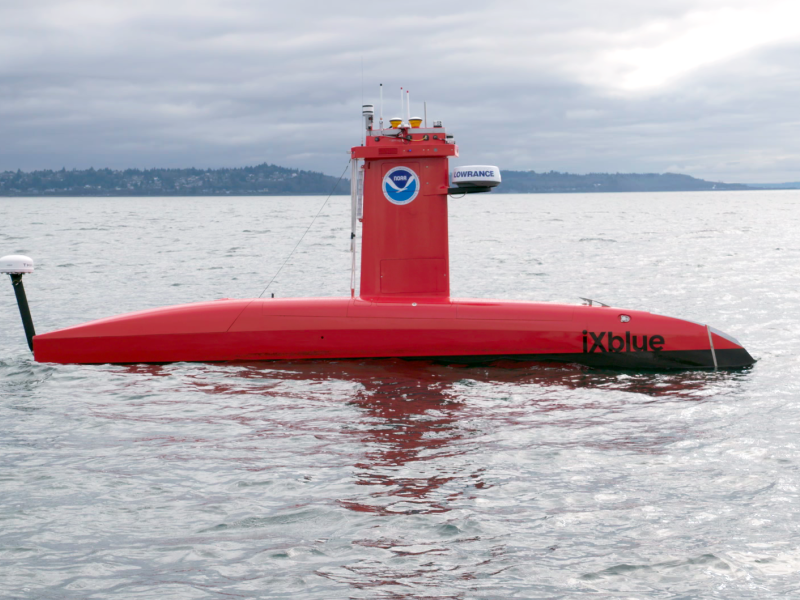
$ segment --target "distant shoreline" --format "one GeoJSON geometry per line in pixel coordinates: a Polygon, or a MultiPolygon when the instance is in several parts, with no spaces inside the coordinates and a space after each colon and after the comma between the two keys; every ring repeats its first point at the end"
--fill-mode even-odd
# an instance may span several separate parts
{"type": "MultiPolygon", "coordinates": [[[[203,197],[246,196],[312,196],[349,193],[350,181],[316,172],[285,168],[275,165],[262,164],[253,167],[210,169],[137,169],[115,170],[108,169],[17,171],[0,171],[0,197],[203,197]]],[[[553,171],[542,173],[501,169],[503,182],[496,192],[508,194],[656,192],[800,189],[800,183],[760,184],[732,184],[708,181],[681,174],[594,173],[581,175],[553,171]]]]}
{"type": "MultiPolygon", "coordinates": [[[[228,197],[232,198],[243,197],[317,197],[321,196],[342,197],[350,197],[350,192],[337,191],[333,194],[325,193],[209,193],[190,194],[174,193],[150,194],[68,194],[33,194],[8,194],[0,193],[0,198],[128,198],[217,198],[228,197]]],[[[731,189],[718,189],[714,190],[700,189],[669,190],[663,189],[639,190],[605,190],[585,191],[581,190],[555,191],[534,191],[530,192],[506,191],[500,186],[491,191],[497,195],[536,195],[557,194],[561,195],[578,194],[614,194],[657,193],[679,193],[705,191],[710,192],[739,191],[747,192],[770,191],[798,191],[800,187],[772,187],[768,188],[746,187],[731,189]]],[[[458,197],[458,193],[452,195],[458,197]]]]}

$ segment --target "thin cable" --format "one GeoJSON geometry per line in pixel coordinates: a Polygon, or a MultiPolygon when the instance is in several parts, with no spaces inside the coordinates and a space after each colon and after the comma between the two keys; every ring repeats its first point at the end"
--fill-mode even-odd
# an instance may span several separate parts
{"type": "Polygon", "coordinates": [[[355,251],[351,252],[352,256],[351,271],[351,298],[354,298],[355,284],[356,262],[356,255],[355,251]]]}
{"type": "Polygon", "coordinates": [[[347,170],[350,165],[349,161],[333,188],[301,237],[292,251],[259,296],[261,298],[287,263],[298,247],[321,213],[330,198],[338,186],[347,170]]]}

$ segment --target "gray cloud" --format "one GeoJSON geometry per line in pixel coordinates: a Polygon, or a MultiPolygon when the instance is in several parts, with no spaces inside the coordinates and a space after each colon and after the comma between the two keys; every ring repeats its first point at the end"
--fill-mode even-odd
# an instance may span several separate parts
{"type": "Polygon", "coordinates": [[[273,2],[216,1],[119,3],[54,1],[0,3],[0,170],[71,167],[236,166],[266,162],[339,174],[347,161],[347,149],[359,141],[363,62],[364,99],[377,105],[377,84],[385,83],[385,117],[399,110],[399,86],[410,88],[416,113],[427,100],[430,117],[442,119],[459,142],[463,162],[488,162],[515,169],[589,171],[679,171],[725,181],[800,180],[800,139],[795,106],[800,88],[800,37],[791,22],[792,5],[779,1],[652,1],[477,2],[329,3],[302,0],[283,7],[273,2]]]}

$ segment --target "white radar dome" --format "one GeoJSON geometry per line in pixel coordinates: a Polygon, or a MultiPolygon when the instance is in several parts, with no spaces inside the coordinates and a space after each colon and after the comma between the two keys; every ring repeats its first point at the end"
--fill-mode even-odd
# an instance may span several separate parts
{"type": "Polygon", "coordinates": [[[7,274],[19,274],[32,273],[34,270],[34,261],[29,257],[21,255],[9,255],[0,258],[0,273],[7,274]]]}
{"type": "Polygon", "coordinates": [[[452,183],[458,187],[495,187],[501,183],[501,175],[498,166],[482,165],[474,165],[455,168],[452,173],[452,183]]]}

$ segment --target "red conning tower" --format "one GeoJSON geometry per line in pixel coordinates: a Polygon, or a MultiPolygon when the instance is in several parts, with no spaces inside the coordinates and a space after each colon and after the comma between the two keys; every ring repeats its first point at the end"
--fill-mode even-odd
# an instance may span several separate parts
{"type": "Polygon", "coordinates": [[[448,143],[444,128],[416,129],[405,127],[384,132],[368,131],[365,145],[352,148],[352,159],[362,159],[357,171],[359,179],[363,178],[363,202],[360,295],[362,299],[378,302],[389,302],[410,297],[432,302],[448,300],[450,293],[447,196],[449,179],[448,157],[459,155],[457,145],[448,143]]]}

